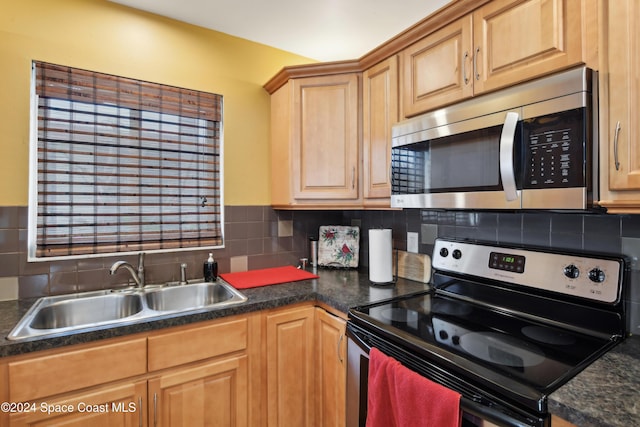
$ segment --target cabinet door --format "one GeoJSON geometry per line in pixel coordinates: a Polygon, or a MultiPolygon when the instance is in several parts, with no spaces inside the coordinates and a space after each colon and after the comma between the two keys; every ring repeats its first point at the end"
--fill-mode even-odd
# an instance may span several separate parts
{"type": "Polygon", "coordinates": [[[394,56],[367,70],[363,74],[363,170],[364,202],[365,206],[389,206],[391,190],[390,174],[391,154],[391,128],[398,120],[399,115],[398,90],[398,58],[394,56]]]}
{"type": "Polygon", "coordinates": [[[177,369],[149,380],[149,424],[156,426],[247,426],[248,403],[247,368],[247,355],[235,355],[192,367],[177,369]]]}
{"type": "Polygon", "coordinates": [[[474,59],[474,94],[481,93],[563,69],[583,62],[583,27],[585,7],[585,1],[575,0],[495,0],[481,7],[473,13],[474,37],[474,59]]]}
{"type": "Polygon", "coordinates": [[[292,130],[292,156],[293,198],[301,200],[358,199],[359,162],[358,115],[358,77],[355,73],[311,78],[293,79],[292,84],[293,95],[292,130]]]}
{"type": "Polygon", "coordinates": [[[54,398],[41,402],[33,402],[34,407],[28,412],[10,414],[10,426],[42,426],[63,425],[69,427],[95,426],[99,427],[122,426],[141,426],[146,424],[146,407],[147,383],[144,379],[136,382],[116,384],[102,387],[63,398],[54,398]]]}
{"type": "MultiPolygon", "coordinates": [[[[640,125],[638,121],[638,111],[640,111],[640,83],[638,79],[638,72],[640,65],[640,31],[638,27],[640,20],[640,3],[636,0],[615,0],[608,3],[609,14],[608,21],[608,47],[609,121],[607,130],[609,142],[609,188],[613,190],[640,190],[640,125]]],[[[640,201],[640,193],[635,193],[631,196],[640,201]]]]}
{"type": "Polygon", "coordinates": [[[552,414],[552,418],[551,425],[554,427],[576,427],[575,425],[557,416],[553,415],[552,414]]]}
{"type": "Polygon", "coordinates": [[[317,378],[317,425],[325,427],[343,427],[346,422],[346,342],[345,333],[346,321],[329,313],[321,308],[316,308],[316,322],[317,368],[316,372],[317,378]]]}
{"type": "Polygon", "coordinates": [[[470,15],[450,24],[405,49],[402,54],[403,116],[408,117],[469,97],[473,95],[471,60],[473,55],[472,48],[472,16],[470,15]]]}
{"type": "Polygon", "coordinates": [[[314,372],[314,354],[313,350],[314,336],[313,320],[314,316],[314,307],[306,307],[280,310],[266,314],[265,320],[266,326],[267,409],[269,426],[287,426],[298,427],[314,425],[314,405],[315,401],[314,372]]]}

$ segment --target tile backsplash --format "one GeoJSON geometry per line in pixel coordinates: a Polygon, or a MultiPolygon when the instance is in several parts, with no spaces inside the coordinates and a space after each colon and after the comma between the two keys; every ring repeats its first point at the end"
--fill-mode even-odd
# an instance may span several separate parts
{"type": "MultiPolygon", "coordinates": [[[[405,251],[407,231],[419,233],[419,252],[430,255],[435,237],[448,237],[490,241],[502,244],[524,244],[551,248],[625,254],[631,260],[632,280],[626,296],[629,307],[629,327],[634,334],[640,332],[640,215],[614,215],[582,213],[438,211],[414,209],[397,210],[335,211],[277,211],[268,206],[227,206],[225,212],[225,248],[213,251],[221,273],[286,265],[296,265],[299,258],[308,256],[308,237],[317,237],[319,225],[357,225],[361,227],[360,264],[362,268],[368,268],[368,235],[365,231],[371,228],[392,228],[394,247],[405,251]]],[[[119,256],[78,260],[29,263],[26,261],[27,207],[0,207],[0,285],[18,283],[19,298],[33,297],[123,286],[127,279],[126,275],[109,276],[108,270],[112,263],[121,258],[136,264],[136,256],[119,256]]],[[[207,257],[208,250],[147,254],[145,262],[148,283],[179,281],[180,264],[186,263],[188,279],[202,278],[202,265],[207,257]]]]}
{"type": "MultiPolygon", "coordinates": [[[[187,279],[202,278],[204,261],[208,258],[208,252],[212,252],[219,265],[219,273],[284,265],[296,265],[301,253],[306,252],[307,226],[319,228],[319,221],[330,220],[334,222],[343,220],[341,212],[310,213],[295,213],[284,211],[279,213],[268,206],[226,206],[225,211],[225,248],[213,250],[200,250],[158,253],[148,253],[145,257],[145,274],[148,283],[160,283],[178,281],[180,277],[180,264],[187,263],[187,279]]],[[[137,255],[132,255],[55,261],[27,262],[27,207],[0,207],[0,285],[8,288],[8,284],[18,284],[18,298],[27,298],[127,286],[128,277],[124,272],[111,276],[108,269],[114,262],[122,259],[137,265],[137,255]]],[[[0,298],[6,294],[0,288],[0,298]]]]}
{"type": "MultiPolygon", "coordinates": [[[[628,309],[628,328],[634,334],[640,334],[640,215],[609,215],[605,214],[529,212],[520,213],[504,212],[440,211],[409,209],[399,211],[361,211],[345,212],[345,221],[356,220],[362,224],[363,229],[384,227],[393,229],[394,246],[402,251],[406,249],[406,232],[419,232],[419,252],[431,255],[434,237],[448,237],[462,239],[483,240],[501,244],[530,245],[555,249],[578,250],[603,253],[622,254],[629,258],[631,266],[631,280],[625,294],[628,309]]],[[[368,243],[362,241],[360,258],[364,263],[368,262],[368,243]]],[[[366,240],[368,234],[363,232],[362,237],[366,240]]]]}

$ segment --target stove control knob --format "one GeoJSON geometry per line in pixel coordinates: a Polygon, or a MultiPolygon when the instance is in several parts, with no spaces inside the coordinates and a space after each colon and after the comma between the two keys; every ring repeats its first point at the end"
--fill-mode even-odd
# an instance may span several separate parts
{"type": "Polygon", "coordinates": [[[605,278],[605,272],[600,269],[596,267],[589,271],[589,278],[592,282],[599,283],[600,283],[604,282],[605,278]]]}
{"type": "Polygon", "coordinates": [[[452,344],[455,345],[460,345],[460,337],[458,335],[454,335],[453,337],[452,335],[452,344]]]}
{"type": "Polygon", "coordinates": [[[564,267],[564,274],[566,277],[574,279],[579,277],[580,272],[578,268],[573,264],[571,264],[564,267]]]}
{"type": "Polygon", "coordinates": [[[449,253],[447,248],[441,248],[439,253],[440,253],[441,258],[442,257],[447,257],[449,253]]]}
{"type": "Polygon", "coordinates": [[[445,330],[440,330],[439,332],[439,336],[443,341],[448,339],[449,335],[448,334],[445,330]]]}
{"type": "Polygon", "coordinates": [[[453,258],[457,260],[461,258],[462,256],[462,252],[460,250],[456,249],[455,249],[452,254],[453,258]]]}

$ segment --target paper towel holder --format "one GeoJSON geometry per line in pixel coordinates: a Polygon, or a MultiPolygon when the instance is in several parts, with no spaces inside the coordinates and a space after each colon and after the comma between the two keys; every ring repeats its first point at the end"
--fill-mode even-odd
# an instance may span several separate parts
{"type": "Polygon", "coordinates": [[[396,247],[395,250],[395,270],[394,274],[393,279],[391,282],[381,283],[370,281],[370,286],[375,287],[386,287],[395,286],[397,282],[398,278],[398,267],[399,255],[399,251],[396,247]]]}

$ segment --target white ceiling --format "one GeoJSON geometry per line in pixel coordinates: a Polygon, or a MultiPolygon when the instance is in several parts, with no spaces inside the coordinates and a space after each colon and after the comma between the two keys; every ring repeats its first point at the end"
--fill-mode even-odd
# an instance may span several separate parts
{"type": "Polygon", "coordinates": [[[451,0],[242,0],[110,0],[117,3],[250,40],[320,61],[331,61],[357,59],[424,18],[451,0]]]}

